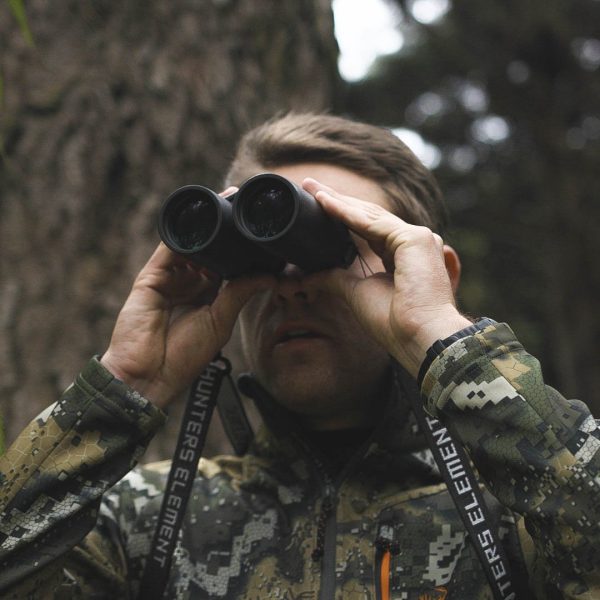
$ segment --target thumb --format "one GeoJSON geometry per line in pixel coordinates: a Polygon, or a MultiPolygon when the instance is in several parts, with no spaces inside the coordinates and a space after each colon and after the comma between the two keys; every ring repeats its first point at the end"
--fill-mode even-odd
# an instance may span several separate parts
{"type": "Polygon", "coordinates": [[[276,280],[274,276],[266,275],[256,276],[240,277],[226,282],[223,286],[212,305],[212,309],[216,323],[220,326],[224,326],[228,330],[232,328],[239,313],[243,307],[253,295],[257,293],[267,291],[273,288],[276,284],[276,280]]]}

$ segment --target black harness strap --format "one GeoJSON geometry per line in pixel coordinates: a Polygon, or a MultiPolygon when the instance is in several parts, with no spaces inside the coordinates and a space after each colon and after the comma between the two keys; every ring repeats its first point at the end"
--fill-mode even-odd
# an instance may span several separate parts
{"type": "MultiPolygon", "coordinates": [[[[445,426],[438,420],[426,414],[419,393],[408,393],[419,426],[426,438],[444,481],[474,546],[493,593],[495,600],[517,600],[518,597],[505,551],[492,524],[491,516],[465,450],[461,444],[454,440],[445,426]]],[[[413,380],[407,381],[409,375],[396,363],[396,375],[402,382],[405,389],[408,383],[414,384],[413,380]]]]}
{"type": "Polygon", "coordinates": [[[243,456],[248,450],[254,438],[254,432],[246,414],[242,401],[235,385],[231,377],[227,377],[228,386],[224,386],[218,398],[217,408],[223,427],[236,455],[243,456]]]}
{"type": "Polygon", "coordinates": [[[231,366],[228,360],[218,355],[206,368],[191,388],[180,431],[150,551],[147,558],[138,596],[139,600],[159,600],[163,598],[169,575],[173,554],[197,470],[198,463],[204,446],[210,421],[217,399],[223,378],[230,374],[231,366]]]}

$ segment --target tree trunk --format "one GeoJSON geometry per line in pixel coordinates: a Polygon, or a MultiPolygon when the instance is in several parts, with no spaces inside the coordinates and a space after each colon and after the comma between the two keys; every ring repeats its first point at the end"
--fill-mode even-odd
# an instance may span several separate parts
{"type": "MultiPolygon", "coordinates": [[[[162,198],[181,184],[198,183],[218,188],[237,138],[247,128],[282,110],[321,110],[330,106],[337,75],[332,16],[328,0],[298,0],[292,3],[263,0],[193,0],[109,2],[105,0],[52,3],[34,0],[25,4],[36,47],[28,48],[6,3],[0,5],[0,66],[5,90],[0,128],[4,148],[0,171],[1,306],[0,386],[8,443],[33,415],[55,400],[87,358],[105,349],[117,314],[133,278],[156,244],[155,219],[162,198]]],[[[163,456],[165,446],[159,439],[155,453],[163,456]]]]}

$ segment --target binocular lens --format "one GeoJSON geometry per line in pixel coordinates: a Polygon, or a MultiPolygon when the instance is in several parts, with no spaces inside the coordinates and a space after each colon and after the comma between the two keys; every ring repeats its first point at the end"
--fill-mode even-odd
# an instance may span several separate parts
{"type": "Polygon", "coordinates": [[[169,229],[174,242],[183,250],[192,251],[201,247],[207,242],[214,233],[218,223],[217,209],[214,202],[198,193],[188,192],[172,209],[168,219],[170,225],[169,229]]]}
{"type": "Polygon", "coordinates": [[[168,248],[228,280],[243,275],[255,273],[280,273],[287,263],[295,264],[308,273],[333,267],[350,265],[356,256],[356,249],[345,227],[331,219],[315,199],[298,185],[276,174],[264,173],[252,177],[243,183],[236,193],[225,198],[206,187],[195,185],[184,186],[174,191],[164,202],[160,212],[158,227],[161,238],[168,248]]]}
{"type": "Polygon", "coordinates": [[[290,190],[276,181],[270,181],[264,183],[260,183],[253,189],[249,189],[244,196],[244,201],[240,208],[240,216],[244,225],[254,236],[264,239],[268,239],[276,236],[286,228],[293,219],[295,204],[290,190]]]}

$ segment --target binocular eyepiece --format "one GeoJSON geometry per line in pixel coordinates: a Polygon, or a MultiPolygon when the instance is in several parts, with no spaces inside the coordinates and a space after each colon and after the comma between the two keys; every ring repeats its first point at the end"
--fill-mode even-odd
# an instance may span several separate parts
{"type": "Polygon", "coordinates": [[[295,264],[307,273],[334,267],[348,267],[356,257],[357,251],[346,227],[329,216],[312,196],[292,182],[281,176],[267,173],[255,176],[245,181],[236,193],[226,198],[203,186],[189,185],[178,189],[167,198],[160,211],[158,227],[161,239],[173,251],[219,274],[226,280],[248,273],[278,273],[289,263],[295,264]]]}

